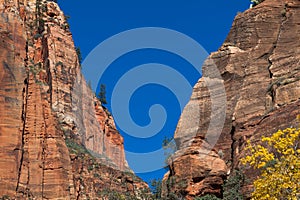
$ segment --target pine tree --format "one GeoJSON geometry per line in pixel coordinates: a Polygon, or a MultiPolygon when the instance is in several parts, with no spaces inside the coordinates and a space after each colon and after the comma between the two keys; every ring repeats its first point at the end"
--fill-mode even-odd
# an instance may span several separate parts
{"type": "Polygon", "coordinates": [[[99,101],[103,104],[107,104],[106,95],[106,85],[102,84],[100,86],[100,91],[98,95],[98,97],[99,101]]]}

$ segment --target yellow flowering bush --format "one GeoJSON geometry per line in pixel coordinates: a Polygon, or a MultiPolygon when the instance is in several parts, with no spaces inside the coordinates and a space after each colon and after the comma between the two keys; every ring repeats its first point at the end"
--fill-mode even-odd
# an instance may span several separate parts
{"type": "Polygon", "coordinates": [[[241,159],[242,164],[246,165],[247,164],[255,169],[259,169],[261,173],[260,177],[254,181],[254,191],[252,194],[252,200],[300,200],[300,128],[286,128],[286,129],[277,131],[270,137],[262,137],[261,141],[265,145],[257,145],[253,146],[248,140],[246,150],[251,154],[241,159]]]}

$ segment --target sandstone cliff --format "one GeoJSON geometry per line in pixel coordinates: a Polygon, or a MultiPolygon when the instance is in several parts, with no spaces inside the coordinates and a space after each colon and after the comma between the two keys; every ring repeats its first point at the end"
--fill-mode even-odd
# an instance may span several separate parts
{"type": "MultiPolygon", "coordinates": [[[[178,124],[175,137],[179,149],[172,158],[170,165],[170,171],[165,175],[163,197],[175,192],[189,199],[207,194],[213,194],[222,198],[222,185],[225,179],[232,176],[234,169],[239,169],[250,179],[250,183],[246,182],[241,190],[247,198],[252,188],[251,181],[256,176],[255,172],[246,170],[241,167],[239,160],[244,154],[245,141],[249,140],[256,144],[262,135],[269,135],[277,130],[296,125],[296,117],[300,112],[300,0],[267,0],[257,6],[237,15],[230,32],[223,46],[217,52],[212,53],[202,68],[203,76],[195,86],[191,99],[184,111],[178,124]],[[212,119],[222,120],[223,114],[225,122],[218,140],[214,147],[205,137],[212,119]],[[222,114],[222,109],[218,112],[212,111],[212,100],[221,97],[222,89],[218,83],[222,83],[226,92],[225,112],[222,114]],[[190,109],[192,105],[197,105],[201,115],[195,117],[194,110],[190,109]],[[220,77],[210,71],[214,63],[219,71],[220,77]]],[[[217,129],[210,129],[210,134],[218,135],[217,129]]]]}
{"type": "Polygon", "coordinates": [[[0,0],[0,7],[0,101],[0,197],[8,197],[12,199],[98,199],[114,191],[128,196],[133,195],[148,187],[137,177],[128,169],[124,154],[123,139],[116,129],[112,117],[94,96],[86,84],[80,72],[80,66],[70,31],[64,15],[55,2],[40,0],[0,0]]]}

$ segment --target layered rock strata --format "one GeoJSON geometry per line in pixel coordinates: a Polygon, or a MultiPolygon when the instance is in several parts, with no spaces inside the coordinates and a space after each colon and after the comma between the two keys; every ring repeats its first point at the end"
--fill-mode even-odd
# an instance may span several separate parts
{"type": "Polygon", "coordinates": [[[226,179],[233,175],[233,170],[241,170],[249,180],[242,186],[241,191],[247,198],[252,189],[251,182],[258,174],[242,167],[239,159],[245,155],[245,142],[249,140],[256,145],[262,136],[267,136],[278,130],[297,125],[296,117],[300,112],[300,0],[281,0],[277,1],[265,0],[264,2],[236,16],[229,34],[223,46],[216,52],[212,53],[203,67],[203,76],[195,86],[191,99],[184,111],[178,124],[175,137],[179,149],[172,158],[170,165],[170,171],[164,176],[164,189],[163,196],[168,196],[172,193],[180,194],[188,199],[207,194],[213,194],[219,197],[223,195],[222,185],[226,179]],[[221,120],[224,115],[224,125],[220,130],[211,128],[209,134],[219,136],[216,144],[211,140],[207,140],[207,133],[213,119],[221,120]],[[224,112],[214,110],[212,100],[217,98],[225,94],[224,112]],[[191,104],[200,110],[199,115],[193,115],[195,111],[190,109],[191,104]],[[213,62],[217,68],[219,73],[212,73],[213,62]],[[226,92],[221,95],[223,86],[226,92]]]}
{"type": "Polygon", "coordinates": [[[127,166],[124,154],[123,139],[116,129],[113,119],[109,113],[94,96],[81,75],[80,66],[68,24],[64,15],[55,2],[38,0],[0,0],[0,7],[1,14],[0,19],[0,123],[0,197],[15,199],[91,199],[108,198],[107,195],[113,191],[127,196],[136,195],[142,190],[147,190],[147,185],[134,175],[127,166]]]}

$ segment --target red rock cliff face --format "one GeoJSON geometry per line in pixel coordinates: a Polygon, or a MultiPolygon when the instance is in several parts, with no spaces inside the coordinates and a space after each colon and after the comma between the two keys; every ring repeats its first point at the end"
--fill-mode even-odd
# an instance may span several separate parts
{"type": "MultiPolygon", "coordinates": [[[[222,198],[222,185],[225,179],[232,175],[233,169],[242,169],[239,160],[244,154],[245,141],[249,140],[257,144],[262,135],[269,135],[279,129],[297,125],[296,118],[300,111],[300,1],[296,0],[278,1],[267,0],[257,6],[238,15],[225,42],[218,52],[212,53],[203,68],[203,75],[194,88],[191,100],[183,113],[178,125],[175,136],[179,149],[174,156],[170,166],[170,172],[165,175],[163,196],[168,196],[172,191],[189,199],[207,194],[213,194],[222,198]],[[216,82],[223,82],[226,93],[226,103],[225,123],[217,143],[208,154],[207,150],[213,147],[204,139],[211,119],[220,118],[221,113],[211,113],[211,95],[219,95],[220,88],[211,86],[212,90],[208,90],[208,85],[214,85],[216,82]],[[190,104],[197,104],[202,114],[195,118],[189,108],[190,104]],[[220,79],[210,72],[211,64],[213,60],[221,75],[220,79]],[[193,130],[194,137],[187,139],[187,130],[193,130]]],[[[251,184],[245,184],[241,191],[246,197],[253,190],[251,184]]],[[[251,171],[243,170],[244,174],[251,180],[257,175],[251,171]]]]}
{"type": "Polygon", "coordinates": [[[146,184],[132,174],[128,168],[124,154],[123,139],[116,129],[112,118],[96,99],[86,84],[80,72],[80,67],[69,28],[64,16],[56,3],[36,0],[11,1],[1,0],[0,8],[0,101],[0,197],[8,196],[13,199],[98,199],[105,196],[107,192],[112,190],[128,195],[136,194],[142,189],[147,189],[146,184]]]}

